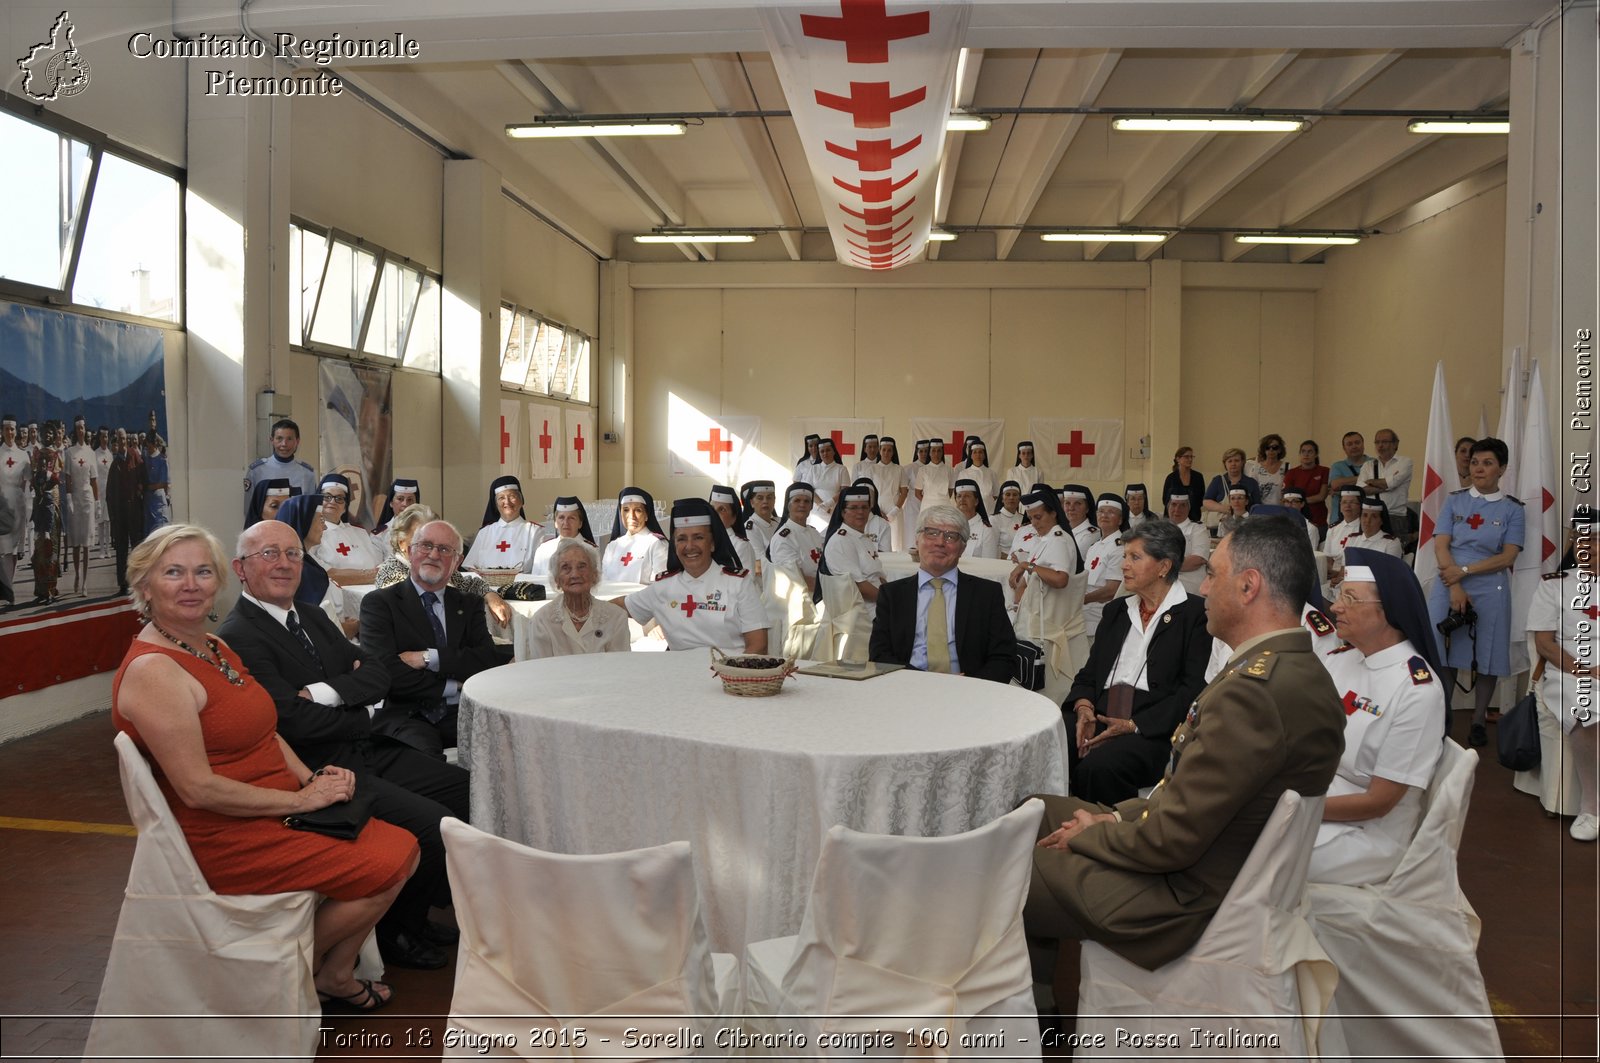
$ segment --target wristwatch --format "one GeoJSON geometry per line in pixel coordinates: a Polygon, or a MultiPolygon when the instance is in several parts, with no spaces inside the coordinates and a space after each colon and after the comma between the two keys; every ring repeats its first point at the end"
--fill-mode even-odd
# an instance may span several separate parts
{"type": "Polygon", "coordinates": [[[1470,574],[1470,564],[1465,564],[1461,566],[1463,575],[1470,574]]]}

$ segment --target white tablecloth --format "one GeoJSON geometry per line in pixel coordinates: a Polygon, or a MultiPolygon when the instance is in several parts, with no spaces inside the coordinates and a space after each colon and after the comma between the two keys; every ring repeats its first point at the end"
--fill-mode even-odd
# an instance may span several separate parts
{"type": "MultiPolygon", "coordinates": [[[[967,574],[987,578],[1003,584],[1015,566],[1009,561],[1001,559],[969,557],[963,556],[958,562],[958,568],[967,574]]],[[[884,569],[886,580],[890,581],[914,574],[920,568],[917,562],[912,560],[908,552],[880,552],[878,558],[884,569]]]]}
{"type": "Polygon", "coordinates": [[[740,954],[746,943],[798,931],[823,834],[835,823],[870,832],[915,836],[948,836],[990,822],[1035,792],[1066,793],[1065,732],[1059,708],[1038,694],[981,680],[904,671],[860,682],[803,676],[789,680],[779,697],[750,699],[724,695],[704,652],[573,656],[514,664],[475,675],[463,687],[459,728],[462,763],[471,769],[472,822],[484,830],[540,848],[567,853],[603,853],[687,839],[692,843],[713,948],[740,954]]]}

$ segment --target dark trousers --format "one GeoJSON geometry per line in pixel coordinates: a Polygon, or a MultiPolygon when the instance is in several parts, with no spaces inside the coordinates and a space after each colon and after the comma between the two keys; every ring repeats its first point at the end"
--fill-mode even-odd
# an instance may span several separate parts
{"type": "Polygon", "coordinates": [[[1069,741],[1069,792],[1073,796],[1092,803],[1112,805],[1137,796],[1139,790],[1161,780],[1171,753],[1171,735],[1146,736],[1128,734],[1111,739],[1079,758],[1075,740],[1069,741]]]}
{"type": "Polygon", "coordinates": [[[132,548],[142,540],[142,517],[139,522],[124,517],[119,519],[114,509],[110,523],[112,541],[116,562],[116,573],[118,588],[127,586],[127,558],[132,548]]]}
{"type": "Polygon", "coordinates": [[[334,762],[357,773],[360,789],[374,793],[373,816],[406,829],[418,838],[420,853],[419,865],[379,924],[380,929],[417,935],[426,921],[429,906],[449,904],[449,889],[439,824],[444,815],[469,820],[469,773],[464,769],[433,758],[392,739],[377,737],[357,745],[334,762]]]}

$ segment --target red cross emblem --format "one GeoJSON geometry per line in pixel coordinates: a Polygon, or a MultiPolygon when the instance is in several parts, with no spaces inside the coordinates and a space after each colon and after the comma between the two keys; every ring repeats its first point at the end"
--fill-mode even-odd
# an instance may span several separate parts
{"type": "Polygon", "coordinates": [[[630,565],[633,559],[633,556],[630,551],[622,556],[620,560],[623,566],[626,567],[630,565]]]}
{"type": "Polygon", "coordinates": [[[887,14],[885,0],[840,0],[841,17],[802,14],[800,18],[802,33],[808,37],[845,43],[847,63],[887,63],[889,42],[927,34],[930,29],[929,11],[911,12],[892,16],[887,14]]]}
{"type": "Polygon", "coordinates": [[[833,442],[836,452],[841,456],[849,456],[856,452],[856,444],[844,442],[842,438],[842,431],[835,429],[830,432],[830,437],[833,442]]]}
{"type": "Polygon", "coordinates": [[[1474,513],[1465,521],[1473,530],[1477,530],[1484,522],[1483,516],[1478,513],[1474,513]]]}
{"type": "Polygon", "coordinates": [[[820,551],[814,549],[809,552],[810,559],[815,563],[819,561],[821,556],[820,551]]]}
{"type": "Polygon", "coordinates": [[[8,456],[6,463],[7,468],[14,467],[15,463],[14,459],[8,456]]]}
{"type": "Polygon", "coordinates": [[[708,440],[698,441],[696,445],[697,450],[708,452],[710,464],[720,464],[722,454],[731,452],[733,445],[732,440],[722,440],[721,435],[721,428],[713,427],[710,431],[708,440]]]}
{"type": "Polygon", "coordinates": [[[77,462],[81,467],[85,465],[85,460],[81,458],[77,462]]]}
{"type": "Polygon", "coordinates": [[[341,543],[336,547],[336,551],[342,556],[348,556],[351,551],[350,546],[346,543],[341,543]]]}
{"type": "Polygon", "coordinates": [[[1600,618],[1600,606],[1592,605],[1587,608],[1579,611],[1591,619],[1591,620],[1600,618]]]}
{"type": "Polygon", "coordinates": [[[583,453],[586,443],[582,432],[583,426],[580,424],[576,426],[576,434],[573,440],[573,445],[577,454],[577,461],[581,466],[583,459],[583,453]]]}
{"type": "Polygon", "coordinates": [[[843,189],[857,195],[867,203],[887,203],[891,201],[894,193],[916,179],[920,171],[915,170],[897,182],[891,178],[863,179],[859,185],[852,185],[837,177],[833,178],[834,183],[843,189]]]}
{"type": "Polygon", "coordinates": [[[507,429],[505,416],[501,414],[500,421],[500,462],[503,466],[506,462],[506,454],[511,442],[511,438],[507,429]]]}
{"type": "Polygon", "coordinates": [[[542,431],[538,438],[538,444],[542,452],[542,459],[545,464],[548,464],[550,460],[550,449],[553,444],[553,438],[549,433],[549,423],[548,419],[544,419],[542,425],[542,431]]]}
{"type": "Polygon", "coordinates": [[[502,540],[496,545],[495,549],[503,554],[508,551],[510,547],[509,541],[502,540]]]}
{"type": "Polygon", "coordinates": [[[1360,702],[1366,699],[1359,699],[1354,691],[1347,691],[1342,700],[1342,704],[1345,710],[1347,716],[1352,715],[1361,708],[1360,702]]]}
{"type": "Polygon", "coordinates": [[[691,593],[679,606],[685,613],[687,618],[692,618],[695,609],[700,607],[705,603],[699,603],[695,602],[691,593]]]}
{"type": "Polygon", "coordinates": [[[951,457],[951,463],[955,464],[960,460],[958,456],[962,454],[966,437],[964,430],[954,430],[946,448],[951,457]]]}
{"type": "Polygon", "coordinates": [[[863,82],[851,81],[849,95],[845,96],[814,90],[817,103],[823,107],[847,113],[852,116],[854,126],[859,129],[880,129],[889,128],[892,113],[920,104],[925,99],[927,90],[923,85],[897,96],[891,95],[889,82],[863,82]]]}
{"type": "Polygon", "coordinates": [[[1084,440],[1082,430],[1072,430],[1070,442],[1058,443],[1056,449],[1058,455],[1070,455],[1070,463],[1073,468],[1082,467],[1084,457],[1096,454],[1096,444],[1084,440]]]}
{"type": "Polygon", "coordinates": [[[857,163],[858,169],[863,172],[878,172],[891,170],[892,161],[920,145],[922,138],[920,134],[900,146],[893,145],[891,139],[871,140],[856,140],[854,149],[827,141],[823,142],[827,150],[857,163]]]}
{"type": "Polygon", "coordinates": [[[1101,559],[1099,556],[1097,556],[1091,560],[1089,567],[1091,571],[1096,569],[1101,559]]]}

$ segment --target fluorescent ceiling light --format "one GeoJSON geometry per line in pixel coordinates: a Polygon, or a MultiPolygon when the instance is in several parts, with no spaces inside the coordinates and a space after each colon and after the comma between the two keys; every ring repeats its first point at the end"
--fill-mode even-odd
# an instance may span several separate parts
{"type": "Polygon", "coordinates": [[[747,243],[754,242],[755,236],[749,233],[734,233],[726,232],[710,233],[672,232],[670,233],[640,234],[633,237],[634,241],[641,244],[726,243],[747,243]]]}
{"type": "Polygon", "coordinates": [[[1121,131],[1252,132],[1296,132],[1306,127],[1307,121],[1297,118],[1260,118],[1218,115],[1214,116],[1123,116],[1112,119],[1112,128],[1121,131]]]}
{"type": "Polygon", "coordinates": [[[977,132],[986,131],[990,128],[991,120],[985,116],[957,112],[953,112],[947,118],[945,130],[955,132],[977,132]]]}
{"type": "Polygon", "coordinates": [[[1316,235],[1260,233],[1256,234],[1236,234],[1235,241],[1242,244],[1316,245],[1351,245],[1360,242],[1360,237],[1344,235],[1316,235]]]}
{"type": "Polygon", "coordinates": [[[1413,119],[1408,124],[1408,131],[1417,134],[1507,134],[1510,130],[1510,121],[1505,119],[1413,119]]]}
{"type": "Polygon", "coordinates": [[[1040,234],[1040,240],[1047,242],[1096,242],[1119,243],[1157,243],[1167,240],[1171,234],[1156,232],[1108,232],[1073,231],[1069,232],[1048,232],[1040,234]]]}
{"type": "Polygon", "coordinates": [[[929,233],[927,238],[929,242],[947,242],[957,240],[957,234],[938,230],[934,230],[929,233]]]}
{"type": "Polygon", "coordinates": [[[602,137],[623,136],[669,136],[684,135],[687,125],[683,122],[594,122],[576,123],[544,122],[508,125],[504,128],[509,137],[521,139],[540,138],[602,137]]]}

